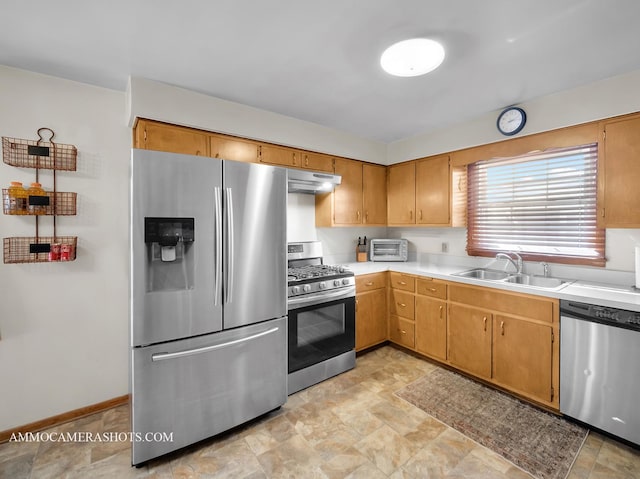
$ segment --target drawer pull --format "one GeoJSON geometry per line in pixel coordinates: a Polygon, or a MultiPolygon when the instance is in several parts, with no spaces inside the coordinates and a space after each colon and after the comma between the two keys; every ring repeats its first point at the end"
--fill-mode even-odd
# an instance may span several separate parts
{"type": "Polygon", "coordinates": [[[407,285],[407,283],[403,281],[398,281],[397,283],[400,285],[407,285]]]}
{"type": "Polygon", "coordinates": [[[404,303],[397,303],[397,305],[403,308],[407,307],[406,306],[406,304],[404,303]]]}
{"type": "Polygon", "coordinates": [[[429,288],[429,291],[433,292],[437,292],[437,289],[435,288],[429,288]]]}
{"type": "Polygon", "coordinates": [[[373,286],[375,283],[372,281],[368,281],[370,282],[365,283],[365,286],[373,286]]]}
{"type": "Polygon", "coordinates": [[[405,330],[401,330],[399,331],[403,334],[406,334],[406,331],[405,330]]]}

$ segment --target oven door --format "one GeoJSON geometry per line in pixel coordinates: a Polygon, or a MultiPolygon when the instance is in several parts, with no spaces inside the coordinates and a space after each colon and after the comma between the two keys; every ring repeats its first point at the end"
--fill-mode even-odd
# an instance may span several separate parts
{"type": "Polygon", "coordinates": [[[306,298],[295,298],[289,301],[288,322],[288,372],[291,373],[355,349],[355,287],[350,287],[340,291],[332,291],[332,297],[327,294],[311,295],[306,298]]]}

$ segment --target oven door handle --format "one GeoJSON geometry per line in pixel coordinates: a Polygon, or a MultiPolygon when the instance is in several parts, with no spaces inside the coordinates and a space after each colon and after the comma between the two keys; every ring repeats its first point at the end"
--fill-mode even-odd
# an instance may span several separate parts
{"type": "Polygon", "coordinates": [[[355,286],[348,286],[350,287],[341,288],[335,291],[323,292],[304,296],[289,298],[288,301],[288,308],[290,311],[296,309],[323,303],[334,300],[345,299],[351,297],[355,297],[355,286]]]}

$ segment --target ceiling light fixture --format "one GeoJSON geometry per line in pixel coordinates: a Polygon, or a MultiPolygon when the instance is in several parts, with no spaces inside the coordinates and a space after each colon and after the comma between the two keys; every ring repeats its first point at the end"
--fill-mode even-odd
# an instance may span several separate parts
{"type": "Polygon", "coordinates": [[[380,63],[383,69],[388,73],[395,76],[408,77],[423,75],[432,71],[438,67],[444,60],[445,54],[443,46],[439,43],[433,40],[425,38],[414,38],[396,43],[387,48],[381,56],[380,63]]]}

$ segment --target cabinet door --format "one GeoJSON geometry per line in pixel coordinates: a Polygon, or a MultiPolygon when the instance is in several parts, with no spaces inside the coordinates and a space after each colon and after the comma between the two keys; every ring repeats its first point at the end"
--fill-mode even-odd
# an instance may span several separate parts
{"type": "Polygon", "coordinates": [[[250,141],[221,135],[210,135],[210,156],[216,158],[247,162],[258,162],[258,144],[250,141]]]}
{"type": "Polygon", "coordinates": [[[553,355],[552,351],[553,333],[552,327],[548,325],[535,323],[503,315],[495,315],[493,329],[493,378],[496,383],[515,391],[546,402],[552,401],[552,363],[553,355]]]}
{"type": "Polygon", "coordinates": [[[420,224],[441,225],[448,225],[450,222],[450,186],[449,155],[422,160],[416,162],[416,223],[420,224]]]}
{"type": "Polygon", "coordinates": [[[139,120],[136,128],[135,135],[136,147],[144,149],[201,156],[208,156],[208,135],[197,130],[145,120],[139,120]]]}
{"type": "Polygon", "coordinates": [[[486,311],[459,305],[451,304],[449,308],[447,329],[448,333],[448,359],[451,364],[477,376],[487,379],[491,379],[492,314],[486,311]]]}
{"type": "Polygon", "coordinates": [[[447,313],[446,302],[417,295],[415,299],[416,347],[417,351],[426,355],[442,360],[446,360],[447,333],[447,313]]]}
{"type": "Polygon", "coordinates": [[[310,152],[300,152],[301,160],[301,166],[306,169],[311,169],[311,170],[328,172],[333,173],[334,169],[334,158],[331,156],[323,154],[310,152]]]}
{"type": "Polygon", "coordinates": [[[640,227],[640,188],[638,188],[638,178],[640,178],[640,134],[640,115],[625,120],[615,121],[605,124],[604,155],[604,203],[604,215],[606,227],[640,227]]]}
{"type": "Polygon", "coordinates": [[[356,294],[356,351],[381,343],[387,339],[387,317],[386,288],[381,288],[356,294]]]}
{"type": "Polygon", "coordinates": [[[388,174],[387,205],[387,216],[389,225],[398,224],[415,224],[415,161],[389,166],[387,173],[388,174]]]}
{"type": "Polygon", "coordinates": [[[362,224],[362,163],[357,161],[335,158],[335,173],[342,176],[342,183],[336,187],[333,193],[333,202],[334,224],[339,225],[362,224]]]}
{"type": "Polygon", "coordinates": [[[386,167],[366,164],[363,164],[363,202],[364,214],[363,223],[369,225],[386,225],[387,221],[387,198],[386,167]]]}
{"type": "Polygon", "coordinates": [[[389,330],[389,338],[391,341],[411,349],[415,349],[415,328],[414,321],[394,315],[390,315],[389,330]]]}
{"type": "Polygon", "coordinates": [[[271,145],[263,144],[259,146],[259,154],[260,162],[275,165],[289,167],[300,167],[299,152],[293,149],[271,145]]]}

